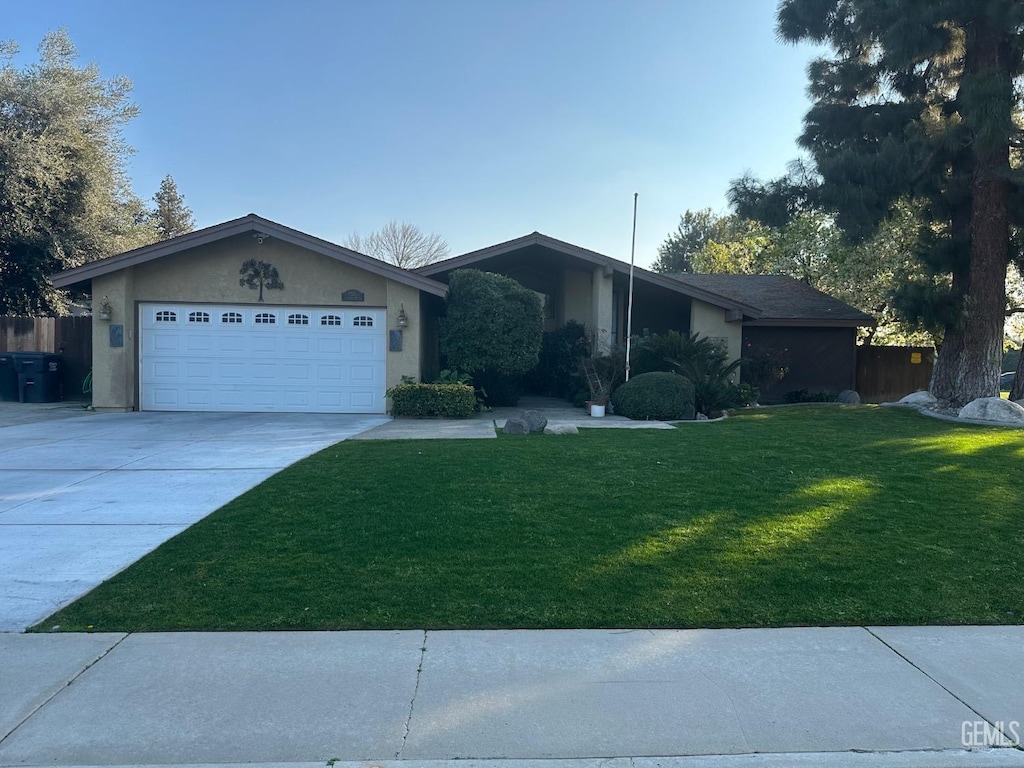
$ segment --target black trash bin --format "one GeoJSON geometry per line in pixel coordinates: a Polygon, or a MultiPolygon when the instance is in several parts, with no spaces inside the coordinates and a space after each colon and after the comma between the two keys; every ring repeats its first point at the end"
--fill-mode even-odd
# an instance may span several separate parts
{"type": "Polygon", "coordinates": [[[0,401],[19,401],[18,377],[14,366],[13,353],[0,353],[0,401]]]}
{"type": "Polygon", "coordinates": [[[61,399],[61,358],[59,354],[36,352],[18,352],[12,354],[15,370],[17,374],[18,400],[25,403],[39,403],[56,402],[61,399]]]}

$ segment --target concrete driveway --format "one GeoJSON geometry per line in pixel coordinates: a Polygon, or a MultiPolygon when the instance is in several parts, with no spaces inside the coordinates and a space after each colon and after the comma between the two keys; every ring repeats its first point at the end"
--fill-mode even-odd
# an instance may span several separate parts
{"type": "Polygon", "coordinates": [[[21,631],[71,602],[200,519],[287,466],[319,450],[387,421],[383,416],[300,414],[129,413],[88,415],[0,428],[0,631],[21,631]]]}

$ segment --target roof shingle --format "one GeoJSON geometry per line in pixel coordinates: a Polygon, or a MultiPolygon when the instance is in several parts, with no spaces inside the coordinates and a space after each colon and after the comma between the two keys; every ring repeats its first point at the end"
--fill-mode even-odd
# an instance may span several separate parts
{"type": "Polygon", "coordinates": [[[673,274],[669,277],[691,286],[712,292],[733,300],[757,307],[763,313],[757,318],[757,322],[784,321],[830,321],[848,324],[875,325],[875,318],[794,278],[784,275],[690,274],[673,274]]]}

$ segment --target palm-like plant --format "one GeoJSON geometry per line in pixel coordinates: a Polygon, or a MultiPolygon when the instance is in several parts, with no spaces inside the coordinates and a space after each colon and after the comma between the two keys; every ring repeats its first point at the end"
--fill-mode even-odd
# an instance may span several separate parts
{"type": "Polygon", "coordinates": [[[682,337],[676,357],[667,360],[675,371],[688,379],[694,384],[694,403],[696,411],[708,415],[712,412],[725,410],[739,404],[739,393],[731,378],[744,361],[738,359],[730,363],[727,352],[718,344],[707,338],[701,338],[698,334],[682,337]]]}

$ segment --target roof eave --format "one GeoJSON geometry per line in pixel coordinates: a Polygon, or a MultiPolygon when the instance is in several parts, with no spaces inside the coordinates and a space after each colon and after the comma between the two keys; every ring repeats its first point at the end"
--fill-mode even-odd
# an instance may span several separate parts
{"type": "Polygon", "coordinates": [[[806,327],[876,327],[878,323],[874,318],[857,319],[817,318],[770,318],[763,317],[744,321],[743,326],[765,327],[770,326],[806,327]]]}
{"type": "MultiPolygon", "coordinates": [[[[466,267],[490,258],[507,254],[531,245],[539,245],[599,266],[609,267],[621,274],[629,275],[630,265],[617,259],[535,232],[528,235],[418,268],[416,272],[420,274],[431,275],[466,267]]],[[[735,310],[754,317],[760,316],[761,311],[757,308],[687,284],[639,267],[633,267],[634,275],[648,282],[726,310],[735,310]]]]}

